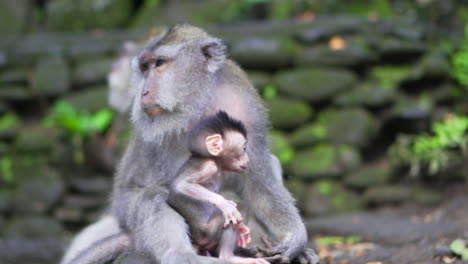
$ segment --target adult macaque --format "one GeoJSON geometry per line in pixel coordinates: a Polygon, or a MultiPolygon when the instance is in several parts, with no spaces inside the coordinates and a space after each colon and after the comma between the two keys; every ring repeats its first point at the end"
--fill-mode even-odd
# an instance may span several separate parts
{"type": "Polygon", "coordinates": [[[189,152],[184,143],[188,130],[201,119],[222,110],[245,125],[249,138],[247,152],[251,160],[250,165],[243,173],[223,173],[223,189],[235,192],[242,201],[248,202],[251,227],[252,244],[258,244],[261,234],[267,234],[275,246],[271,250],[272,254],[278,254],[300,263],[317,263],[318,259],[313,251],[305,248],[307,241],[307,233],[291,196],[278,178],[277,163],[272,160],[267,140],[267,116],[261,100],[244,73],[236,64],[226,58],[225,47],[220,40],[193,26],[179,24],[153,41],[132,61],[135,93],[131,116],[135,126],[135,135],[118,168],[112,196],[111,216],[116,218],[121,230],[131,237],[133,250],[145,254],[158,263],[225,263],[226,260],[198,255],[190,240],[187,224],[182,216],[167,203],[169,190],[177,176],[178,170],[189,157],[189,152]]]}
{"type": "Polygon", "coordinates": [[[225,112],[221,111],[215,115],[200,121],[188,134],[188,146],[191,156],[181,169],[173,183],[168,203],[182,215],[188,223],[192,241],[198,248],[198,252],[203,255],[217,254],[220,259],[225,259],[233,263],[244,264],[269,264],[266,260],[259,258],[245,258],[234,256],[235,245],[245,248],[250,241],[250,230],[243,222],[243,218],[234,201],[226,199],[218,193],[222,183],[222,173],[228,171],[241,173],[246,169],[249,162],[249,158],[246,152],[247,138],[247,131],[241,122],[230,117],[225,112]]]}

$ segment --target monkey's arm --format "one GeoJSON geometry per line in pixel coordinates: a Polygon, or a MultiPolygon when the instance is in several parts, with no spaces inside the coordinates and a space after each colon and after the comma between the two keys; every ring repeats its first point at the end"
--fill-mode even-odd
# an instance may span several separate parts
{"type": "Polygon", "coordinates": [[[244,220],[243,219],[240,213],[237,209],[237,205],[235,202],[226,199],[222,196],[205,188],[202,183],[212,179],[218,172],[218,168],[214,162],[205,162],[200,170],[196,171],[189,171],[193,173],[183,172],[178,181],[176,181],[174,188],[177,193],[183,194],[197,200],[210,203],[220,209],[225,219],[224,227],[227,227],[231,221],[234,225],[244,220]]]}

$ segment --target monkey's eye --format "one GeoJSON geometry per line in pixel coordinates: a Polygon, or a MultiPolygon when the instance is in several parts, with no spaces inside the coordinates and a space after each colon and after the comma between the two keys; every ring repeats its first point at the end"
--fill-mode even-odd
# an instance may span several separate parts
{"type": "Polygon", "coordinates": [[[246,151],[246,146],[244,146],[243,148],[244,154],[246,151]]]}
{"type": "Polygon", "coordinates": [[[150,65],[149,63],[141,63],[140,65],[140,69],[142,73],[144,73],[149,69],[150,65]]]}
{"type": "Polygon", "coordinates": [[[158,58],[156,61],[155,66],[158,67],[159,67],[166,63],[166,60],[162,58],[158,58]]]}

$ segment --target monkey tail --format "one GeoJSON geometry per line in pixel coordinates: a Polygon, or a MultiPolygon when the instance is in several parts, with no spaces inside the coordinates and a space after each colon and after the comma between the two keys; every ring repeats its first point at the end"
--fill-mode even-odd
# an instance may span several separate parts
{"type": "Polygon", "coordinates": [[[130,239],[128,235],[122,232],[108,236],[104,238],[93,243],[93,244],[83,251],[69,262],[64,264],[101,264],[105,263],[114,259],[122,252],[130,247],[130,239]]]}

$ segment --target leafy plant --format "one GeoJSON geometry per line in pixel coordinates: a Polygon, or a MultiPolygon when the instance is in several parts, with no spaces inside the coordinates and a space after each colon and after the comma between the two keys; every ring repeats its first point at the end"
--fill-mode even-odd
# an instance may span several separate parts
{"type": "Polygon", "coordinates": [[[110,126],[114,114],[112,110],[105,108],[94,113],[90,113],[83,111],[79,111],[71,104],[65,101],[58,101],[52,108],[51,113],[42,121],[46,127],[54,126],[62,128],[71,138],[76,150],[74,157],[78,163],[82,163],[84,159],[83,152],[83,140],[87,137],[95,133],[103,132],[110,126]]]}
{"type": "Polygon", "coordinates": [[[453,76],[462,84],[468,87],[468,23],[465,28],[465,39],[463,44],[460,50],[455,53],[452,58],[453,71],[452,72],[453,76]]]}
{"type": "Polygon", "coordinates": [[[410,171],[413,176],[420,174],[422,166],[428,166],[430,174],[434,174],[447,167],[451,154],[455,151],[459,151],[463,155],[467,155],[468,147],[468,116],[448,115],[443,122],[435,122],[432,127],[432,134],[423,134],[415,136],[404,135],[398,137],[396,142],[389,148],[390,157],[398,163],[408,164],[412,167],[410,171]]]}
{"type": "Polygon", "coordinates": [[[468,260],[468,245],[465,240],[457,239],[450,244],[450,248],[452,251],[454,253],[460,256],[462,260],[468,260]]]}

